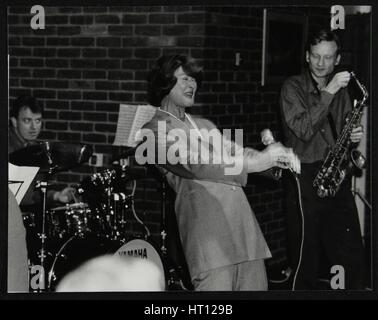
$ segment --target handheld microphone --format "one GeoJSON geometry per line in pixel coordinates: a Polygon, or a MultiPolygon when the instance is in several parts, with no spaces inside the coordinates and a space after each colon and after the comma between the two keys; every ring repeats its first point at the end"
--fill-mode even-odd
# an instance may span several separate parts
{"type": "Polygon", "coordinates": [[[266,146],[272,144],[276,142],[272,133],[270,129],[264,129],[261,133],[261,139],[262,143],[266,146]]]}
{"type": "MultiPolygon", "coordinates": [[[[261,137],[262,143],[266,146],[267,146],[276,142],[274,138],[273,134],[270,129],[264,129],[261,133],[261,137]]],[[[291,167],[287,168],[295,175],[296,178],[297,174],[291,167]]],[[[282,170],[280,167],[280,177],[282,173],[282,170]]],[[[276,169],[278,169],[277,167],[276,169]]]]}
{"type": "MultiPolygon", "coordinates": [[[[273,134],[270,129],[264,129],[261,133],[261,140],[264,145],[267,146],[276,142],[274,138],[273,134]]],[[[275,179],[277,180],[281,178],[282,174],[282,169],[277,167],[274,167],[273,170],[273,174],[275,179]]]]}

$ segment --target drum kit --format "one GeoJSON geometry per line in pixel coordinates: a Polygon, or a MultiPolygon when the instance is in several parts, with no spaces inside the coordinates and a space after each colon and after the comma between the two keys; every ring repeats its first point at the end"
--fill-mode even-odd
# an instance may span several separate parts
{"type": "Polygon", "coordinates": [[[166,181],[162,181],[162,194],[161,247],[159,248],[152,239],[149,229],[137,215],[134,205],[134,196],[136,188],[136,181],[148,177],[146,167],[138,167],[132,168],[127,165],[120,165],[91,175],[82,180],[75,188],[75,202],[49,209],[47,194],[52,185],[46,180],[51,180],[54,174],[65,171],[81,165],[88,161],[92,154],[91,146],[62,142],[42,142],[14,152],[9,155],[9,161],[15,165],[40,167],[39,173],[43,178],[34,185],[41,195],[42,203],[39,212],[25,213],[23,217],[27,233],[27,239],[30,271],[34,265],[40,265],[45,272],[42,281],[46,284],[42,289],[32,290],[39,292],[44,291],[53,292],[61,279],[70,272],[89,259],[105,254],[113,254],[124,258],[130,256],[134,256],[154,262],[165,276],[167,290],[188,290],[189,284],[185,285],[181,278],[181,267],[176,268],[169,257],[166,246],[165,210],[166,204],[165,195],[166,181]],[[138,234],[132,233],[130,226],[135,220],[142,228],[143,232],[138,234]]]}

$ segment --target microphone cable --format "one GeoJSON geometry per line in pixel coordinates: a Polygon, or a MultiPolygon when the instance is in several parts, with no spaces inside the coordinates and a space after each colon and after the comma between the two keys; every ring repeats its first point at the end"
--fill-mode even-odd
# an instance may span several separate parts
{"type": "MultiPolygon", "coordinates": [[[[292,291],[294,291],[300,266],[302,262],[303,251],[304,239],[304,215],[303,211],[301,193],[301,189],[298,175],[292,168],[288,168],[292,174],[296,182],[297,189],[298,193],[298,200],[301,217],[301,240],[299,256],[298,262],[294,275],[293,283],[292,287],[292,291]]],[[[274,138],[273,134],[270,129],[264,129],[261,133],[261,140],[264,145],[267,146],[271,144],[276,142],[274,138]]],[[[285,282],[290,276],[290,275],[284,280],[285,282]]]]}
{"type": "Polygon", "coordinates": [[[303,211],[301,193],[301,189],[298,175],[291,169],[289,170],[293,173],[294,179],[295,179],[298,193],[298,200],[301,218],[301,242],[299,256],[298,262],[294,275],[293,283],[291,291],[295,291],[295,287],[297,279],[298,274],[302,260],[303,253],[304,237],[304,215],[303,211]]]}

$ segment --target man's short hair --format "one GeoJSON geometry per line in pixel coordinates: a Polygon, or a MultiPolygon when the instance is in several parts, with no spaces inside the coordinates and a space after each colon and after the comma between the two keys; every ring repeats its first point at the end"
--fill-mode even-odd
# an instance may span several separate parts
{"type": "Polygon", "coordinates": [[[148,77],[148,100],[151,105],[159,107],[162,100],[169,93],[176,83],[178,79],[174,76],[174,72],[181,66],[184,72],[195,79],[197,84],[197,88],[199,88],[201,84],[203,76],[202,70],[194,59],[182,54],[177,54],[175,55],[169,55],[160,57],[151,71],[148,77]]]}
{"type": "Polygon", "coordinates": [[[336,55],[340,54],[341,48],[341,44],[340,40],[338,36],[335,32],[329,30],[323,29],[320,30],[315,32],[310,35],[307,42],[306,46],[306,50],[310,53],[311,46],[316,45],[322,41],[335,41],[337,48],[336,55]]]}
{"type": "Polygon", "coordinates": [[[18,118],[21,109],[25,107],[29,108],[33,113],[39,113],[43,115],[43,106],[38,102],[36,98],[27,95],[23,95],[23,96],[18,97],[14,102],[12,107],[10,111],[10,117],[18,118]]]}

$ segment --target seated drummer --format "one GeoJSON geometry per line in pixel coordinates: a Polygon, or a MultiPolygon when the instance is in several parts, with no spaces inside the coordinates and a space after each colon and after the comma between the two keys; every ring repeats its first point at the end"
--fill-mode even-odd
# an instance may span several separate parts
{"type": "MultiPolygon", "coordinates": [[[[16,99],[10,111],[10,120],[9,135],[8,154],[28,146],[34,145],[38,144],[38,137],[41,131],[42,124],[43,108],[38,102],[36,98],[24,95],[16,99]]],[[[35,190],[35,183],[37,180],[41,180],[42,176],[38,175],[30,187],[21,203],[21,209],[26,208],[26,211],[32,207],[39,204],[41,199],[41,195],[39,190],[35,190]]],[[[60,191],[50,189],[47,193],[47,199],[49,205],[55,202],[67,203],[73,200],[73,196],[74,188],[67,187],[60,191]]]]}

